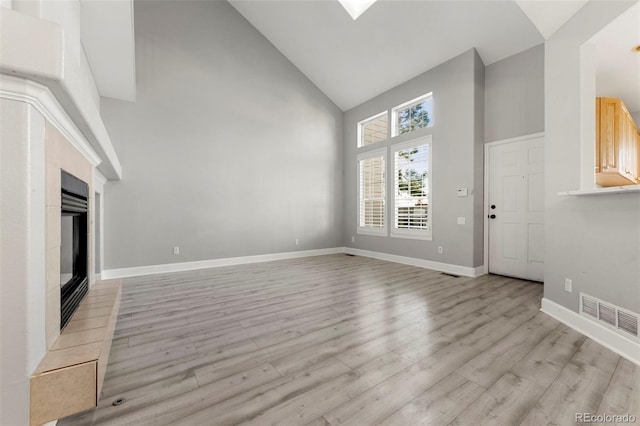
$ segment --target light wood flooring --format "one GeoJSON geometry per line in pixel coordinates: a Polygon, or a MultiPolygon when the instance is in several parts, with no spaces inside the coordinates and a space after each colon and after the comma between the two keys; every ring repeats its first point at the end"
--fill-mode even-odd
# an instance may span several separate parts
{"type": "Polygon", "coordinates": [[[512,425],[573,424],[578,411],[596,414],[634,414],[640,423],[640,368],[539,311],[543,287],[537,283],[491,275],[475,278],[453,277],[431,270],[342,254],[126,279],[123,288],[123,297],[99,408],[59,421],[60,425],[343,425],[419,425],[512,425]],[[125,402],[117,407],[111,404],[121,397],[125,402]]]}

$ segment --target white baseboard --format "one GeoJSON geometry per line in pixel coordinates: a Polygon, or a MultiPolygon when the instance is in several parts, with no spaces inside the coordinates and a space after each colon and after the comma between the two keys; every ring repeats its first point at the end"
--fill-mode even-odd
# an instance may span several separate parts
{"type": "Polygon", "coordinates": [[[104,280],[167,273],[246,264],[315,256],[326,255],[340,253],[345,253],[367,257],[425,268],[468,277],[475,277],[485,274],[483,266],[473,268],[438,262],[378,252],[345,247],[337,247],[333,248],[290,252],[207,260],[168,264],[155,265],[117,269],[103,270],[100,275],[100,279],[104,280]]]}
{"type": "Polygon", "coordinates": [[[261,255],[247,256],[217,259],[198,261],[155,265],[117,269],[103,270],[100,277],[104,280],[165,273],[186,271],[210,268],[256,263],[288,259],[343,253],[344,247],[337,247],[335,248],[321,249],[301,251],[277,253],[261,255]]]}
{"type": "Polygon", "coordinates": [[[386,253],[364,250],[347,247],[343,249],[345,253],[378,259],[398,263],[435,270],[452,274],[470,277],[477,277],[485,274],[484,270],[484,266],[474,267],[468,267],[409,257],[394,255],[386,253]]]}
{"type": "Polygon", "coordinates": [[[546,298],[542,299],[541,311],[572,328],[634,363],[640,365],[640,344],[628,339],[612,330],[597,323],[546,298]]]}

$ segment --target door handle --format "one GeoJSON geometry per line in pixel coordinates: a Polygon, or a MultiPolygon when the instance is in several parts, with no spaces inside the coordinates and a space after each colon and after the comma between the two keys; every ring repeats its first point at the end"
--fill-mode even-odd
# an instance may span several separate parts
{"type": "Polygon", "coordinates": [[[496,218],[496,215],[494,214],[492,214],[487,216],[489,217],[487,218],[494,219],[496,218]]]}

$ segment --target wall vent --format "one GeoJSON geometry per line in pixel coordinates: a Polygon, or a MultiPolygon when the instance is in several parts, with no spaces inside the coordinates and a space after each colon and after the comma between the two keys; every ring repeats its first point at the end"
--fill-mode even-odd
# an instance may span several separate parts
{"type": "Polygon", "coordinates": [[[598,318],[597,302],[596,301],[585,296],[582,296],[582,312],[595,318],[598,318]]]}
{"type": "Polygon", "coordinates": [[[635,336],[638,336],[638,315],[632,315],[622,311],[618,311],[618,328],[626,332],[635,336]]]}
{"type": "Polygon", "coordinates": [[[604,322],[615,327],[616,323],[616,309],[613,307],[603,303],[598,303],[599,319],[604,322]]]}
{"type": "Polygon", "coordinates": [[[640,320],[640,315],[624,309],[610,303],[601,300],[592,296],[580,292],[580,313],[591,318],[596,320],[609,328],[612,328],[621,334],[639,341],[638,327],[640,320]]]}

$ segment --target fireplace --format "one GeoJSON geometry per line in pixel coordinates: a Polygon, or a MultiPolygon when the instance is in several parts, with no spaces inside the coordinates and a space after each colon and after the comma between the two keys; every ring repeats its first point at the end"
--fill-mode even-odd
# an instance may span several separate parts
{"type": "Polygon", "coordinates": [[[88,184],[68,173],[61,171],[61,230],[60,263],[61,318],[60,329],[64,328],[82,300],[88,290],[88,184]]]}

